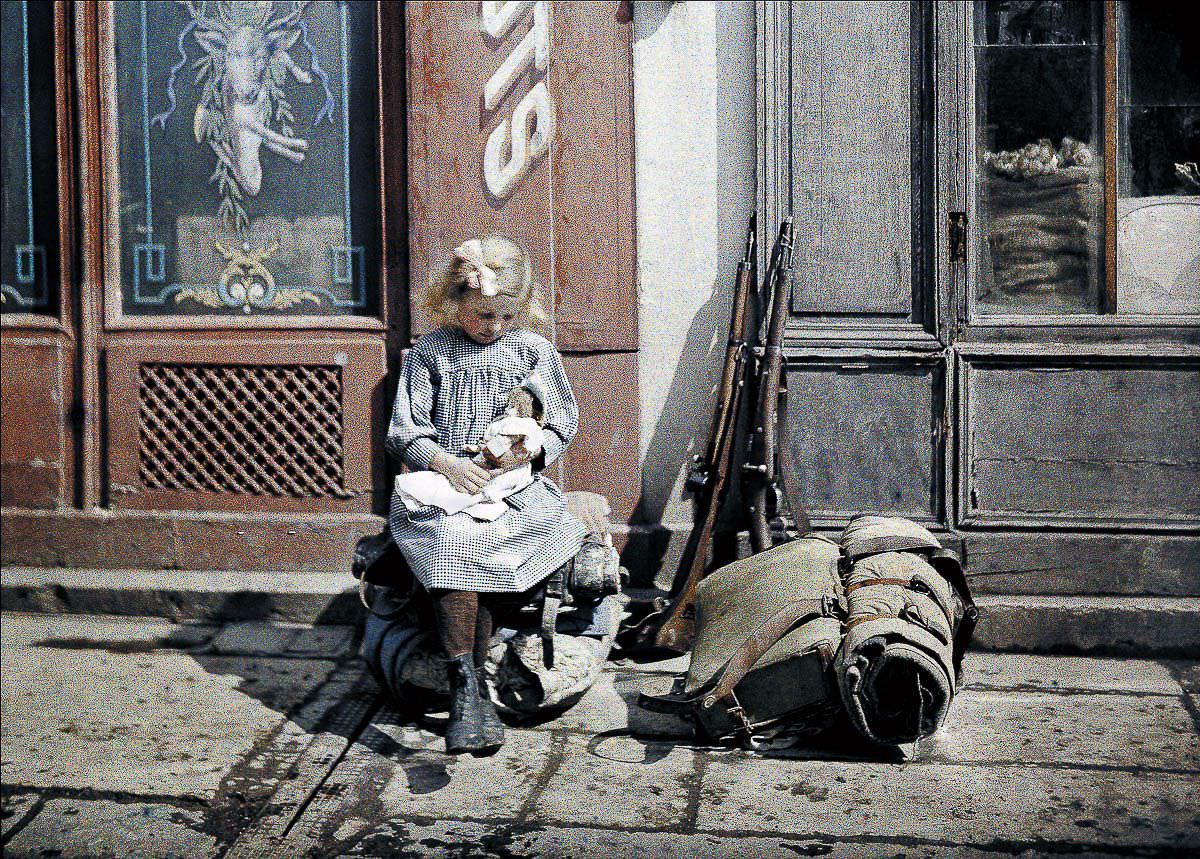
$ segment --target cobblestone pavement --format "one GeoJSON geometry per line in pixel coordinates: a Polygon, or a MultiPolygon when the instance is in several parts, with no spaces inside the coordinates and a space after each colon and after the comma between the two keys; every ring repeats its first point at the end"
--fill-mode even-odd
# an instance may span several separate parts
{"type": "Polygon", "coordinates": [[[637,709],[636,692],[664,690],[684,662],[614,663],[583,701],[555,719],[513,728],[502,752],[487,758],[445,756],[436,714],[414,723],[383,697],[355,654],[355,629],[272,624],[182,625],[151,619],[4,613],[0,630],[3,693],[0,729],[3,852],[13,857],[536,856],[796,856],[1197,855],[1200,851],[1200,665],[1185,662],[968,654],[963,686],[944,730],[891,761],[850,745],[768,757],[692,743],[684,723],[637,709]]]}

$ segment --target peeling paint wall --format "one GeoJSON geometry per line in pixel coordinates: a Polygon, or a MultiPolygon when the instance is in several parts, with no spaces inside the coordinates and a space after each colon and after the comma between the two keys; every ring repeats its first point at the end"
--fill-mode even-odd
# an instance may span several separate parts
{"type": "Polygon", "coordinates": [[[733,280],[755,194],[755,9],[751,2],[641,2],[634,4],[634,113],[636,156],[636,203],[639,292],[642,502],[638,512],[640,522],[691,525],[691,503],[682,486],[693,454],[704,451],[728,330],[733,280]]]}

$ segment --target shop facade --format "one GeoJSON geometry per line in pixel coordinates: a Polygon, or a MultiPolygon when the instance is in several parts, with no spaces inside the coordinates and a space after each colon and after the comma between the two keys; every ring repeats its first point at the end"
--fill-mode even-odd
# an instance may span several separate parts
{"type": "Polygon", "coordinates": [[[1077,597],[1114,612],[1136,597],[1177,601],[1200,594],[1200,151],[1200,44],[1166,14],[1136,3],[542,3],[4,3],[3,492],[6,565],[302,571],[341,570],[355,537],[380,527],[391,479],[381,440],[402,350],[425,330],[419,296],[450,248],[480,232],[505,231],[529,246],[555,312],[547,332],[563,352],[581,407],[582,431],[555,479],[608,496],[637,581],[666,583],[691,516],[682,477],[704,441],[728,315],[733,269],[750,213],[768,230],[788,211],[797,219],[796,275],[786,347],[792,443],[813,524],[832,531],[857,512],[890,512],[924,522],[959,545],[982,591],[1026,601],[1077,597]]]}

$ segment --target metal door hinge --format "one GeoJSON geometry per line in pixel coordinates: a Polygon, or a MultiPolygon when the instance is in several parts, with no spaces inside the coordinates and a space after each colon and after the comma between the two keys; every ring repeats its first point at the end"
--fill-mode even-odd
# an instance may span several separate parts
{"type": "Polygon", "coordinates": [[[965,212],[949,212],[949,259],[951,263],[965,263],[967,258],[967,217],[965,212]]]}

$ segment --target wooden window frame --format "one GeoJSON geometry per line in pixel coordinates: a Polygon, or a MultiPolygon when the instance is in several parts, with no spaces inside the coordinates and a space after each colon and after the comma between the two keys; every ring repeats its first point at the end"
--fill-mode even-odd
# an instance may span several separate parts
{"type": "MultiPolygon", "coordinates": [[[[1200,314],[1121,313],[1117,309],[1117,254],[1118,80],[1117,0],[1103,0],[1102,23],[1104,40],[1101,126],[1104,136],[1104,230],[1102,235],[1103,275],[1099,286],[1099,309],[1083,313],[991,313],[980,310],[971,262],[959,266],[956,288],[960,323],[974,330],[1023,329],[1038,337],[1053,330],[1073,330],[1081,332],[1141,332],[1148,336],[1177,334],[1191,339],[1200,327],[1200,314]]],[[[960,190],[969,225],[967,260],[978,260],[982,238],[977,226],[979,222],[977,190],[980,174],[976,153],[977,106],[975,96],[976,68],[974,60],[976,1],[966,3],[949,2],[951,21],[940,21],[958,32],[948,43],[943,37],[941,57],[952,56],[957,60],[953,76],[957,81],[958,105],[947,105],[945,98],[939,98],[940,112],[959,110],[965,114],[963,120],[948,126],[943,115],[939,128],[959,126],[964,133],[957,160],[966,184],[960,190]]]]}
{"type": "Polygon", "coordinates": [[[49,287],[58,291],[57,312],[7,312],[0,314],[0,328],[11,329],[58,331],[70,337],[74,331],[74,263],[76,246],[74,229],[75,207],[75,166],[74,149],[75,95],[70,5],[66,0],[54,0],[54,29],[53,62],[56,94],[55,129],[58,210],[57,227],[59,277],[49,287]]]}
{"type": "MultiPolygon", "coordinates": [[[[111,331],[313,330],[385,332],[393,315],[391,286],[404,283],[402,262],[388,259],[389,238],[400,225],[389,207],[404,208],[389,198],[388,188],[403,189],[404,150],[389,155],[387,142],[403,136],[403,106],[388,93],[404,76],[395,77],[397,63],[403,65],[403,53],[396,54],[394,42],[402,41],[403,15],[401,5],[375,0],[376,52],[377,157],[379,222],[377,310],[369,315],[312,314],[244,316],[208,314],[129,315],[124,312],[120,262],[120,181],[115,124],[116,105],[113,0],[100,3],[96,10],[94,59],[96,79],[94,99],[87,107],[87,119],[98,132],[101,144],[97,187],[93,190],[103,211],[85,231],[84,244],[102,248],[102,280],[103,327],[111,331]],[[401,31],[399,36],[384,29],[401,31]]],[[[395,309],[406,318],[405,308],[395,309]]]]}

